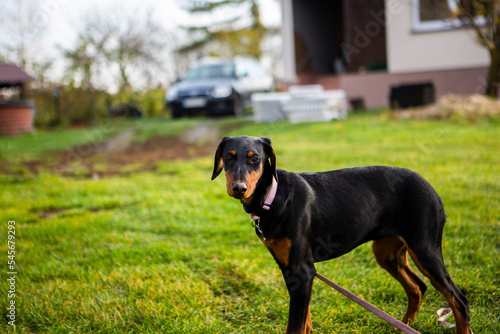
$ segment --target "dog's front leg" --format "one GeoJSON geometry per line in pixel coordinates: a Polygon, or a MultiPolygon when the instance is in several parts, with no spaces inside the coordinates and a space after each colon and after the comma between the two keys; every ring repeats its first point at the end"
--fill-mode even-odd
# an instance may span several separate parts
{"type": "Polygon", "coordinates": [[[313,281],[315,276],[316,270],[312,261],[299,264],[292,264],[286,268],[282,268],[283,275],[289,292],[290,298],[289,314],[287,330],[287,334],[297,333],[304,334],[308,334],[312,332],[312,326],[311,317],[309,309],[309,305],[313,281]]]}

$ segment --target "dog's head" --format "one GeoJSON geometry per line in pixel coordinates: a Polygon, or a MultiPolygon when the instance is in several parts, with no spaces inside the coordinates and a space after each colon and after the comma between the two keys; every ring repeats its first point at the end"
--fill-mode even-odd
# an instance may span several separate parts
{"type": "Polygon", "coordinates": [[[271,140],[267,138],[260,138],[244,136],[238,137],[224,137],[216,150],[212,180],[216,178],[224,168],[225,172],[227,192],[231,196],[246,202],[251,200],[258,183],[265,170],[269,170],[276,177],[276,157],[273,149],[271,145],[271,140]]]}

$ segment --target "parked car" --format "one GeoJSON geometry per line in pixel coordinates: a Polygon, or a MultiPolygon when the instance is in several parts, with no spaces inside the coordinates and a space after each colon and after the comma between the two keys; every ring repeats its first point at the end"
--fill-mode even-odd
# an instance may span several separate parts
{"type": "Polygon", "coordinates": [[[173,117],[175,118],[203,113],[214,116],[231,114],[242,115],[242,107],[249,102],[252,93],[269,91],[273,84],[273,79],[255,58],[239,56],[232,59],[213,59],[201,62],[189,71],[186,76],[167,90],[166,97],[166,103],[170,109],[173,117]]]}

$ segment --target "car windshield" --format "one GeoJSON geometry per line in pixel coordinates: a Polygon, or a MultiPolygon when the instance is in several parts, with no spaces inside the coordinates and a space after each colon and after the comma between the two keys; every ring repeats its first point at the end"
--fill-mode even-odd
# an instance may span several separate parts
{"type": "Polygon", "coordinates": [[[184,80],[197,80],[201,79],[224,78],[233,78],[235,74],[234,65],[233,63],[224,63],[222,64],[216,64],[202,65],[195,68],[189,71],[187,75],[185,76],[184,80]]]}

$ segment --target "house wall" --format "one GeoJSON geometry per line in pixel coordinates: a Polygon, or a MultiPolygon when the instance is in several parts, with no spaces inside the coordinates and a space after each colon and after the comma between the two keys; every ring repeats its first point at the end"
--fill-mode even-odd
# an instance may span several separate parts
{"type": "Polygon", "coordinates": [[[384,72],[360,74],[348,74],[337,76],[330,75],[320,76],[299,76],[299,80],[300,84],[320,84],[326,89],[341,89],[345,90],[348,101],[359,98],[363,99],[366,108],[370,109],[374,108],[387,107],[389,104],[389,98],[391,86],[397,86],[402,84],[431,82],[434,84],[436,101],[442,96],[451,93],[463,95],[474,94],[474,93],[483,94],[485,89],[485,79],[487,75],[487,67],[482,68],[440,71],[433,71],[413,73],[401,73],[391,74],[384,72]]]}
{"type": "Polygon", "coordinates": [[[388,59],[388,69],[390,73],[420,72],[424,71],[475,68],[489,66],[489,57],[487,51],[476,42],[474,32],[470,29],[459,29],[429,32],[413,32],[413,0],[388,0],[386,4],[386,31],[388,59]]]}

